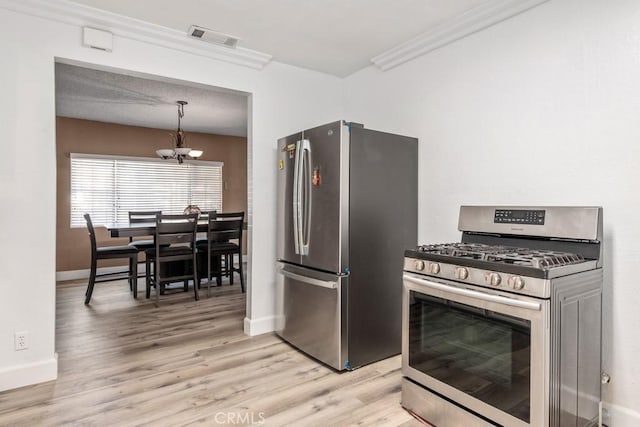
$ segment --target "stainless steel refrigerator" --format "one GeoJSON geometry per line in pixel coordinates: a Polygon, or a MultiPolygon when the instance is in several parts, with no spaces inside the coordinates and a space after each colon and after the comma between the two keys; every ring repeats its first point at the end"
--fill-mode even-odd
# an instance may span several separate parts
{"type": "Polygon", "coordinates": [[[278,139],[278,245],[277,310],[276,327],[278,335],[294,346],[337,370],[351,369],[401,353],[402,273],[404,250],[417,246],[417,139],[366,129],[360,124],[337,121],[278,139]]]}

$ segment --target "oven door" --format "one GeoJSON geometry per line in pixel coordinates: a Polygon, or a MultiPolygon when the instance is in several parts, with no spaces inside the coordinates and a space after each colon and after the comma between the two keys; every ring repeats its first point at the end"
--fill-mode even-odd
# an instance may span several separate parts
{"type": "Polygon", "coordinates": [[[402,365],[403,375],[458,404],[499,424],[511,426],[548,426],[549,320],[549,302],[442,280],[437,282],[416,274],[404,273],[402,365]]]}

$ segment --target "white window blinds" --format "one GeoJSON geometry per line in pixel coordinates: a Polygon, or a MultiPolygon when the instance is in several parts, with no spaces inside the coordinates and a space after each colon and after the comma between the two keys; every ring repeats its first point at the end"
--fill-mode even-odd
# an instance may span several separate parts
{"type": "Polygon", "coordinates": [[[85,226],[84,214],[89,212],[95,225],[128,221],[128,211],[139,211],[160,210],[164,213],[182,213],[188,205],[197,205],[202,211],[215,210],[222,211],[222,162],[193,161],[181,164],[158,159],[90,155],[71,153],[71,227],[85,226]]]}

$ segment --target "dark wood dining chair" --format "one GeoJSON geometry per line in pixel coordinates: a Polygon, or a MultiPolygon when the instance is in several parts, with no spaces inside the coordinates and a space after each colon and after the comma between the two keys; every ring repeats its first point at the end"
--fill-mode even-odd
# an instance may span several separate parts
{"type": "Polygon", "coordinates": [[[131,269],[131,265],[135,265],[135,261],[137,258],[138,251],[134,248],[127,245],[121,246],[112,246],[98,247],[96,241],[95,229],[94,229],[90,215],[88,213],[83,216],[85,218],[91,245],[91,263],[89,280],[85,296],[85,304],[89,304],[91,299],[95,284],[108,281],[122,280],[122,275],[126,273],[128,278],[130,289],[136,279],[136,275],[135,271],[131,269]],[[122,259],[129,258],[129,267],[128,271],[108,273],[97,275],[97,261],[107,259],[122,259]]]}
{"type": "MultiPolygon", "coordinates": [[[[209,218],[215,218],[217,214],[217,210],[213,210],[211,211],[204,211],[200,213],[199,220],[200,222],[204,222],[208,221],[209,218]]],[[[197,244],[203,244],[207,239],[207,234],[208,233],[204,232],[205,233],[199,232],[196,239],[197,244]]]]}
{"type": "MultiPolygon", "coordinates": [[[[155,223],[156,217],[157,215],[163,213],[159,210],[155,211],[129,211],[128,214],[129,224],[144,223],[155,223]]],[[[145,252],[146,250],[154,247],[154,243],[153,236],[143,236],[144,238],[136,240],[134,237],[129,237],[129,246],[136,248],[138,252],[138,255],[145,252]]],[[[144,261],[141,261],[138,256],[135,262],[129,267],[136,271],[136,278],[142,277],[137,273],[137,266],[144,261]]],[[[132,289],[134,293],[134,297],[137,297],[137,279],[132,289]]]]}
{"type": "MultiPolygon", "coordinates": [[[[234,278],[231,269],[226,268],[226,266],[233,262],[232,255],[231,253],[225,253],[224,256],[224,265],[222,265],[222,275],[230,278],[230,284],[233,285],[234,283],[234,278]]],[[[216,214],[216,219],[231,220],[231,219],[242,220],[243,222],[243,231],[244,229],[244,222],[245,212],[224,212],[216,214]]],[[[240,245],[242,242],[242,235],[240,238],[240,245]]],[[[240,246],[239,250],[242,252],[242,248],[240,246]]]]}
{"type": "Polygon", "coordinates": [[[230,284],[233,284],[233,273],[238,273],[240,276],[241,290],[245,293],[245,287],[242,254],[244,212],[234,212],[230,213],[218,213],[214,216],[210,216],[208,221],[207,238],[206,242],[199,241],[198,246],[198,250],[205,254],[207,262],[207,287],[208,295],[210,295],[210,284],[214,274],[216,277],[217,286],[221,285],[223,275],[229,276],[230,284]],[[238,254],[238,267],[235,267],[235,255],[238,254]],[[222,261],[223,256],[225,261],[223,266],[222,261]]]}
{"type": "Polygon", "coordinates": [[[180,281],[186,284],[189,279],[193,280],[195,299],[199,300],[198,289],[198,277],[196,265],[196,237],[198,214],[182,215],[169,215],[157,214],[156,219],[156,228],[154,238],[154,247],[145,251],[146,261],[146,297],[150,298],[151,287],[155,287],[156,300],[159,300],[159,296],[166,284],[180,281]],[[153,263],[153,275],[150,270],[153,263]]]}

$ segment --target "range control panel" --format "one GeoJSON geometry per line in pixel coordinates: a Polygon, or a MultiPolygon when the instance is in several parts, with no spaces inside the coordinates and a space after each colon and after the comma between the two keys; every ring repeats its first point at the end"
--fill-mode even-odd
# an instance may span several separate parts
{"type": "Polygon", "coordinates": [[[525,210],[503,209],[496,209],[494,216],[494,223],[519,224],[544,225],[545,221],[545,210],[525,210]]]}

